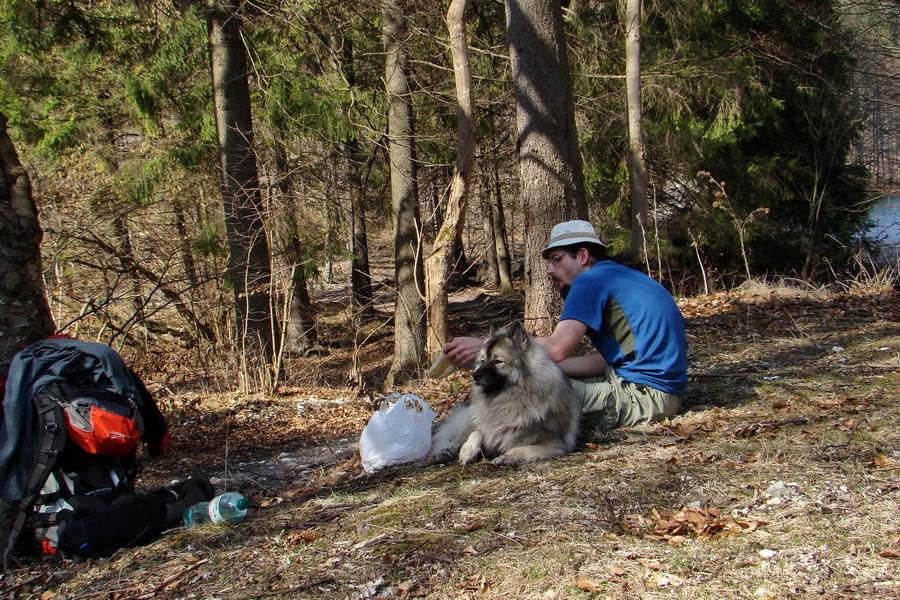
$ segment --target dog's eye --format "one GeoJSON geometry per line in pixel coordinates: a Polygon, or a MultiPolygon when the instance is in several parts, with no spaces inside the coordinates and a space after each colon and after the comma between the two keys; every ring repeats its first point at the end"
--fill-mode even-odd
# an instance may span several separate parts
{"type": "Polygon", "coordinates": [[[495,364],[500,365],[505,364],[505,361],[498,359],[497,358],[494,362],[495,364]]]}

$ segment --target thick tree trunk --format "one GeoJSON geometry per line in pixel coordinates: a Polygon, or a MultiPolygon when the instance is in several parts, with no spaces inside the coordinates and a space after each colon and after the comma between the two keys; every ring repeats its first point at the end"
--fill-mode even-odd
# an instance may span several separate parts
{"type": "Polygon", "coordinates": [[[474,102],[472,94],[472,81],[466,35],[465,11],[469,0],[452,0],[446,17],[450,38],[451,51],[454,67],[457,97],[457,122],[458,130],[456,166],[452,178],[445,216],[425,265],[427,285],[428,319],[427,350],[433,354],[440,350],[449,339],[447,311],[448,300],[447,285],[453,265],[454,250],[458,245],[464,225],[474,161],[474,141],[473,124],[474,102]]]}
{"type": "Polygon", "coordinates": [[[551,331],[560,308],[559,298],[545,273],[545,268],[540,254],[548,239],[552,226],[561,221],[574,218],[587,219],[581,160],[579,152],[560,3],[556,0],[506,0],[507,27],[516,100],[519,156],[522,200],[525,222],[525,268],[526,290],[525,317],[529,331],[542,335],[551,331]]]}
{"type": "Polygon", "coordinates": [[[253,145],[253,133],[246,53],[241,33],[241,20],[229,3],[210,0],[208,16],[214,100],[220,161],[220,186],[222,192],[230,257],[229,268],[233,283],[237,325],[244,364],[241,372],[243,387],[250,389],[274,385],[278,374],[272,371],[278,338],[271,307],[271,266],[263,218],[256,160],[253,145]]]}
{"type": "Polygon", "coordinates": [[[30,180],[7,133],[7,118],[0,113],[0,223],[0,306],[4,307],[0,313],[0,376],[5,377],[13,356],[23,348],[54,333],[55,326],[45,294],[40,248],[43,234],[38,221],[38,213],[32,197],[30,180]]]}
{"type": "MultiPolygon", "coordinates": [[[[14,355],[25,347],[54,333],[55,326],[45,294],[40,247],[43,234],[38,221],[38,212],[33,200],[30,180],[7,133],[7,117],[0,112],[0,307],[0,378],[5,378],[14,355]]],[[[15,503],[0,499],[0,539],[5,542],[16,514],[15,503]]]]}
{"type": "Polygon", "coordinates": [[[411,96],[407,73],[405,5],[399,0],[383,0],[383,28],[385,51],[385,75],[388,110],[389,155],[394,235],[395,282],[397,293],[394,321],[394,358],[384,387],[390,388],[417,375],[420,368],[424,352],[425,334],[424,274],[421,258],[421,229],[414,147],[414,129],[411,96]]]}
{"type": "Polygon", "coordinates": [[[628,165],[631,201],[631,238],[629,252],[634,261],[643,262],[645,255],[646,230],[648,205],[647,196],[648,186],[645,165],[641,93],[641,0],[626,0],[626,89],[629,135],[628,165]]]}

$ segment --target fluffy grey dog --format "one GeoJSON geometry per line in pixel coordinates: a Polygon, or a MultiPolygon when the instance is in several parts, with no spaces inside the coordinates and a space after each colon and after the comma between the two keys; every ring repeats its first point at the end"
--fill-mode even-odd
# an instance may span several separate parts
{"type": "Polygon", "coordinates": [[[464,465],[477,461],[483,456],[498,465],[527,463],[560,456],[572,451],[577,443],[580,414],[580,404],[558,365],[551,360],[541,346],[528,336],[520,322],[515,323],[490,335],[479,353],[474,373],[470,404],[457,406],[441,423],[433,436],[431,456],[438,461],[449,461],[458,455],[459,462],[464,465]]]}

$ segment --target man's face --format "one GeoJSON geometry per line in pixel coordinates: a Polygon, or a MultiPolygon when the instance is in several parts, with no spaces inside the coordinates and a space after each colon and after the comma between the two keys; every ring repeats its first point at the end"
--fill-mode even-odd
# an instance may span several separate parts
{"type": "MultiPolygon", "coordinates": [[[[584,269],[578,255],[574,255],[562,249],[552,250],[548,253],[546,272],[563,297],[565,298],[572,283],[575,277],[581,273],[584,269]]],[[[578,252],[579,255],[587,252],[583,249],[578,252]]]]}

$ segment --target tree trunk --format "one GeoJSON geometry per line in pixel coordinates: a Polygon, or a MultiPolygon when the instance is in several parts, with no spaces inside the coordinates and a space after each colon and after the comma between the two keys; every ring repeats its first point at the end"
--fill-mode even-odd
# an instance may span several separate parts
{"type": "Polygon", "coordinates": [[[191,238],[188,228],[188,217],[185,199],[176,193],[172,200],[174,216],[174,226],[179,238],[179,250],[182,264],[189,287],[186,291],[182,292],[182,296],[187,295],[187,299],[183,301],[188,307],[186,312],[195,315],[195,318],[187,323],[194,328],[194,334],[197,338],[211,341],[215,338],[213,329],[209,325],[212,319],[201,319],[195,310],[194,300],[197,293],[197,288],[200,284],[200,278],[191,242],[191,238]]]}
{"type": "MultiPolygon", "coordinates": [[[[144,309],[146,305],[142,282],[127,265],[135,263],[138,259],[134,251],[132,240],[132,235],[128,220],[129,207],[126,202],[120,201],[118,197],[113,197],[117,207],[112,218],[112,227],[116,240],[117,251],[116,255],[122,268],[122,273],[125,279],[130,282],[131,288],[128,299],[132,309],[132,314],[119,330],[111,339],[110,344],[120,335],[128,337],[133,326],[144,322],[144,309]]],[[[117,145],[116,127],[110,115],[103,115],[101,119],[104,131],[112,153],[111,168],[118,172],[120,168],[117,145]]],[[[97,202],[108,206],[110,199],[105,197],[97,202]]]]}
{"type": "Polygon", "coordinates": [[[45,294],[40,248],[43,234],[38,221],[38,212],[32,197],[30,180],[7,133],[7,117],[0,113],[0,203],[0,304],[3,308],[0,318],[0,376],[5,377],[13,356],[23,348],[54,333],[55,326],[45,294]]]}
{"type": "Polygon", "coordinates": [[[394,320],[394,358],[384,386],[388,389],[415,376],[420,369],[424,351],[425,333],[424,275],[421,257],[422,253],[420,239],[421,229],[414,147],[414,129],[411,96],[407,71],[405,5],[399,0],[383,0],[383,28],[385,51],[385,75],[388,110],[388,143],[394,235],[395,284],[397,292],[394,320]]]}
{"type": "Polygon", "coordinates": [[[274,386],[278,375],[272,369],[276,352],[277,338],[271,303],[271,266],[263,218],[256,159],[253,147],[253,133],[246,53],[241,33],[241,20],[230,3],[210,0],[208,18],[214,101],[220,161],[220,186],[222,192],[230,257],[229,270],[233,282],[237,325],[242,355],[242,388],[249,389],[274,386]]]}
{"type": "Polygon", "coordinates": [[[134,251],[131,232],[127,218],[123,210],[120,214],[116,214],[112,219],[112,225],[116,238],[117,250],[116,255],[120,263],[123,275],[131,282],[131,292],[128,300],[133,312],[126,325],[121,331],[121,335],[128,335],[131,324],[140,324],[144,319],[144,311],[145,303],[142,282],[128,267],[129,264],[134,264],[138,259],[134,251]]]}
{"type": "MultiPolygon", "coordinates": [[[[493,287],[499,288],[500,284],[500,279],[498,259],[494,237],[494,212],[492,204],[493,199],[486,194],[481,194],[482,229],[484,234],[484,252],[482,260],[484,264],[484,272],[482,278],[483,282],[493,287]]],[[[488,185],[484,189],[490,189],[488,185]]]]}
{"type": "MultiPolygon", "coordinates": [[[[25,347],[54,333],[55,327],[50,308],[45,295],[41,255],[41,243],[43,235],[38,218],[38,212],[33,199],[30,180],[20,161],[7,131],[7,117],[0,112],[0,304],[3,308],[0,314],[0,377],[5,381],[14,355],[25,347]]],[[[17,514],[16,503],[0,498],[0,537],[4,547],[17,514]]]]}
{"type": "Polygon", "coordinates": [[[351,257],[350,263],[351,275],[351,303],[354,313],[363,319],[371,319],[374,315],[373,297],[366,228],[365,189],[360,171],[358,143],[354,140],[345,143],[345,157],[349,182],[350,204],[349,242],[351,257]]]}
{"type": "MultiPolygon", "coordinates": [[[[350,137],[342,144],[349,192],[349,240],[351,279],[351,304],[354,315],[362,320],[368,320],[374,317],[373,294],[366,225],[366,187],[363,173],[369,171],[376,157],[376,151],[365,162],[358,141],[355,137],[350,137]]],[[[356,65],[352,40],[345,39],[336,53],[340,58],[339,67],[348,87],[352,90],[357,89],[356,65]]]]}
{"type": "Polygon", "coordinates": [[[643,262],[645,258],[646,227],[648,206],[647,195],[648,184],[645,163],[641,93],[641,0],[626,0],[626,87],[629,139],[628,164],[631,201],[631,238],[629,252],[633,261],[643,262]]]}
{"type": "MultiPolygon", "coordinates": [[[[334,283],[334,233],[338,218],[337,209],[331,195],[329,194],[324,197],[325,229],[324,243],[325,261],[325,270],[324,277],[326,283],[330,284],[334,283]]],[[[337,189],[334,173],[326,169],[326,188],[337,189]]]]}
{"type": "Polygon", "coordinates": [[[296,355],[302,355],[317,343],[314,314],[308,288],[306,257],[300,245],[299,239],[294,234],[287,252],[287,256],[291,263],[290,274],[287,322],[285,326],[285,337],[286,351],[296,355]]]}
{"type": "Polygon", "coordinates": [[[287,305],[280,307],[283,336],[282,342],[284,352],[298,356],[302,356],[317,343],[314,313],[308,289],[308,263],[313,260],[301,243],[298,233],[302,228],[295,210],[296,205],[295,182],[287,157],[287,152],[280,136],[275,135],[272,141],[273,160],[277,185],[273,191],[277,191],[278,197],[277,204],[288,208],[283,216],[284,226],[276,229],[272,239],[278,240],[276,254],[286,267],[287,275],[284,285],[287,305]]]}
{"type": "Polygon", "coordinates": [[[559,298],[545,273],[541,252],[548,239],[551,228],[560,221],[575,218],[587,219],[581,159],[579,152],[560,3],[556,0],[506,0],[506,17],[516,103],[522,201],[525,220],[525,277],[526,289],[525,316],[529,330],[539,335],[547,334],[551,331],[560,308],[559,298]]]}
{"type": "MultiPolygon", "coordinates": [[[[284,337],[282,341],[285,353],[302,356],[318,342],[312,304],[308,289],[308,265],[313,259],[309,256],[309,252],[303,247],[297,233],[300,229],[297,216],[292,210],[286,217],[286,234],[281,242],[283,250],[283,258],[286,263],[288,274],[285,284],[287,305],[282,316],[284,337]]],[[[293,186],[290,181],[290,177],[283,177],[280,191],[284,196],[286,206],[293,206],[294,199],[293,186]]],[[[280,168],[279,173],[286,173],[280,168]]]]}
{"type": "Polygon", "coordinates": [[[176,231],[179,236],[179,247],[181,255],[181,259],[185,274],[193,292],[193,287],[199,283],[200,279],[198,273],[195,259],[191,245],[191,240],[188,228],[188,217],[185,199],[177,193],[172,200],[174,216],[174,224],[176,231]]]}
{"type": "Polygon", "coordinates": [[[457,111],[458,136],[457,143],[457,162],[452,178],[445,216],[426,263],[428,318],[427,350],[433,354],[440,350],[449,339],[447,312],[448,299],[447,286],[454,259],[454,251],[460,239],[464,225],[474,161],[474,141],[473,124],[474,102],[472,94],[472,81],[466,35],[465,13],[469,0],[451,0],[446,19],[449,32],[451,51],[454,68],[458,106],[457,111]]]}
{"type": "Polygon", "coordinates": [[[492,195],[494,200],[491,212],[491,222],[493,230],[492,241],[496,251],[501,293],[505,295],[515,293],[512,283],[511,256],[506,228],[502,195],[502,190],[499,173],[495,164],[493,171],[493,186],[492,195]]]}

